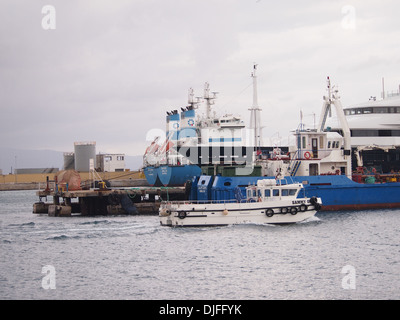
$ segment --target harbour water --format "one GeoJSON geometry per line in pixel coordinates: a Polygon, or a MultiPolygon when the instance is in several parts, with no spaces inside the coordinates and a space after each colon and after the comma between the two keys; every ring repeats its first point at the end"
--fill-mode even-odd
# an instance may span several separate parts
{"type": "Polygon", "coordinates": [[[34,191],[10,191],[0,193],[0,299],[180,299],[184,300],[197,299],[253,299],[257,300],[274,299],[400,299],[400,210],[386,210],[318,213],[313,219],[300,224],[277,226],[254,224],[213,228],[197,228],[177,229],[160,226],[158,216],[73,217],[63,218],[32,214],[32,204],[38,200],[34,191]]]}

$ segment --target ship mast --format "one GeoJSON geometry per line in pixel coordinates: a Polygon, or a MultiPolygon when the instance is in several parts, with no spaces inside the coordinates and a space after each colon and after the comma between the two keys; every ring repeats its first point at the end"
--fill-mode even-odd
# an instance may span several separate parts
{"type": "Polygon", "coordinates": [[[261,127],[260,122],[261,116],[260,112],[263,110],[259,107],[258,102],[257,83],[257,79],[256,72],[257,64],[254,64],[253,69],[251,76],[253,79],[253,103],[252,107],[247,110],[251,110],[250,121],[250,129],[252,129],[254,133],[254,146],[255,148],[259,148],[261,144],[261,127]]]}
{"type": "Polygon", "coordinates": [[[212,92],[212,96],[210,96],[210,93],[209,84],[207,81],[205,84],[204,93],[204,97],[203,97],[206,101],[206,121],[209,121],[211,118],[211,105],[213,105],[216,98],[216,96],[217,92],[212,92]]]}

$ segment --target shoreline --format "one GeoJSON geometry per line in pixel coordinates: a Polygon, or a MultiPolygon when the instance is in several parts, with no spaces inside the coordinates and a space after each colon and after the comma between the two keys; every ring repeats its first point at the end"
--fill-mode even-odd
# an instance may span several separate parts
{"type": "MultiPolygon", "coordinates": [[[[15,175],[9,174],[11,175],[0,175],[0,191],[34,190],[45,189],[46,187],[46,181],[48,177],[53,185],[54,183],[54,174],[25,174],[15,175]]],[[[148,186],[147,180],[144,177],[144,175],[137,171],[127,171],[123,172],[99,172],[97,173],[103,181],[108,181],[109,187],[127,187],[148,186]]],[[[79,172],[82,182],[92,180],[88,172],[79,172]]]]}

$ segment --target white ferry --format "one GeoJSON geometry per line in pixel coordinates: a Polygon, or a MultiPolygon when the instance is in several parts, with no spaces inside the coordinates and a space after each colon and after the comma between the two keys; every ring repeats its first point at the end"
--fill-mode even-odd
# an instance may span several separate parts
{"type": "Polygon", "coordinates": [[[161,203],[159,213],[161,226],[184,227],[223,226],[227,225],[253,223],[270,224],[284,224],[300,222],[305,220],[315,215],[320,208],[322,203],[321,198],[314,197],[310,198],[304,197],[300,197],[299,193],[304,189],[302,183],[283,184],[277,183],[276,179],[262,179],[257,181],[257,185],[251,185],[246,188],[246,199],[241,199],[240,192],[236,194],[240,195],[235,200],[213,201],[177,201],[171,202],[167,201],[161,203]]]}
{"type": "MultiPolygon", "coordinates": [[[[350,130],[351,140],[353,170],[365,170],[369,167],[386,174],[392,172],[400,172],[400,86],[398,91],[389,93],[382,92],[382,100],[377,100],[376,97],[371,97],[369,101],[367,102],[347,107],[343,109],[350,130]]],[[[327,125],[332,131],[341,133],[341,129],[337,115],[327,119],[327,125]]]]}

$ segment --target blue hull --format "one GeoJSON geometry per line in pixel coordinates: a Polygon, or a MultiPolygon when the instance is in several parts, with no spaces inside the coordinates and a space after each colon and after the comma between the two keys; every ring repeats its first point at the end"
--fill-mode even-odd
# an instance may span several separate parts
{"type": "MultiPolygon", "coordinates": [[[[355,182],[349,179],[345,176],[338,175],[326,176],[310,176],[288,177],[287,182],[298,182],[303,183],[306,197],[316,196],[321,198],[323,203],[322,210],[352,210],[400,207],[400,182],[376,184],[364,184],[355,182]]],[[[269,177],[227,177],[215,176],[212,184],[207,191],[212,200],[225,200],[237,198],[238,186],[240,190],[242,197],[245,197],[245,188],[250,184],[256,184],[258,179],[265,179],[269,177]]],[[[192,197],[204,197],[205,192],[200,193],[199,187],[197,195],[192,193],[192,197]]],[[[201,176],[199,181],[203,181],[205,176],[201,176]]],[[[304,196],[303,191],[298,196],[304,196]]]]}
{"type": "Polygon", "coordinates": [[[323,209],[328,210],[354,210],[367,209],[390,208],[400,207],[400,183],[396,182],[388,183],[367,184],[354,182],[346,177],[347,176],[323,176],[301,177],[296,177],[296,181],[301,182],[308,181],[308,184],[305,184],[306,196],[314,196],[321,197],[323,204],[323,209]]]}
{"type": "Polygon", "coordinates": [[[193,177],[201,175],[201,168],[195,165],[182,165],[172,166],[164,165],[159,167],[158,176],[162,185],[167,186],[183,186],[188,180],[192,180],[193,177]]]}
{"type": "Polygon", "coordinates": [[[159,170],[159,167],[150,166],[143,168],[146,179],[150,185],[151,186],[160,186],[162,185],[159,178],[158,174],[159,170]]]}

